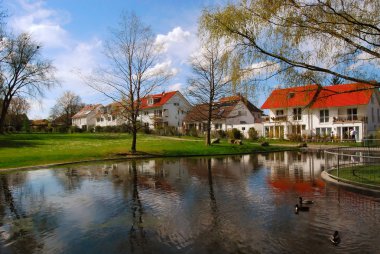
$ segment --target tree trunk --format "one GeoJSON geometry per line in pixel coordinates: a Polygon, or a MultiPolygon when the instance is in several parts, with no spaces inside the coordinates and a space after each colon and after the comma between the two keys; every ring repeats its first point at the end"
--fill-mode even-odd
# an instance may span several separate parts
{"type": "Polygon", "coordinates": [[[136,122],[132,123],[132,138],[131,151],[132,153],[136,153],[136,147],[137,137],[137,133],[136,122]]]}
{"type": "Polygon", "coordinates": [[[4,128],[5,126],[5,122],[8,109],[9,105],[10,104],[5,101],[4,100],[2,107],[2,109],[0,113],[0,134],[4,134],[5,130],[4,128]]]}
{"type": "Polygon", "coordinates": [[[208,114],[207,123],[207,128],[206,141],[206,145],[209,146],[211,145],[211,128],[212,112],[212,101],[210,101],[209,104],[208,114]]]}

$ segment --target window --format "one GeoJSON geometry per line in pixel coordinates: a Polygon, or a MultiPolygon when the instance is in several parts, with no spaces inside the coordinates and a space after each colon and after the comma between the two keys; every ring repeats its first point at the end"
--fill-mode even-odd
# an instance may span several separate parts
{"type": "Polygon", "coordinates": [[[115,121],[116,120],[116,116],[112,116],[112,121],[115,121]]]}
{"type": "Polygon", "coordinates": [[[332,129],[333,128],[316,128],[316,135],[321,136],[330,136],[332,129]]]}
{"type": "Polygon", "coordinates": [[[243,132],[245,129],[245,127],[242,127],[243,132]]]}
{"type": "Polygon", "coordinates": [[[347,119],[350,120],[357,120],[357,108],[351,108],[347,109],[347,119]]]}
{"type": "Polygon", "coordinates": [[[148,111],[144,111],[144,115],[148,115],[150,113],[148,111]]]}
{"type": "Polygon", "coordinates": [[[293,108],[293,120],[298,121],[296,120],[301,120],[302,118],[302,109],[300,108],[293,108]]]}
{"type": "Polygon", "coordinates": [[[148,103],[149,105],[153,105],[154,103],[154,99],[153,98],[149,98],[148,103]]]}
{"type": "Polygon", "coordinates": [[[325,109],[326,110],[320,110],[320,123],[325,123],[329,122],[329,110],[325,109]]]}
{"type": "Polygon", "coordinates": [[[174,104],[174,106],[179,106],[179,104],[180,103],[176,102],[172,104],[174,104]]]}
{"type": "Polygon", "coordinates": [[[222,124],[216,124],[214,125],[216,130],[221,129],[222,128],[222,124]]]}
{"type": "Polygon", "coordinates": [[[289,94],[288,92],[288,99],[290,99],[294,97],[295,95],[295,93],[294,92],[290,92],[289,94]]]}
{"type": "Polygon", "coordinates": [[[284,114],[283,110],[276,110],[276,116],[283,116],[284,114]]]}
{"type": "Polygon", "coordinates": [[[111,121],[111,117],[108,117],[107,120],[110,121],[111,121]]]}
{"type": "Polygon", "coordinates": [[[97,122],[100,122],[102,120],[99,118],[97,118],[97,122]]]}

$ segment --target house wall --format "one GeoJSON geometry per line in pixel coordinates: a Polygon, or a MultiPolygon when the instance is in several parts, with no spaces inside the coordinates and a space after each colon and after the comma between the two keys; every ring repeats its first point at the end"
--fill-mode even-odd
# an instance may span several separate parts
{"type": "Polygon", "coordinates": [[[176,93],[162,106],[149,109],[141,110],[140,115],[140,120],[145,123],[149,123],[149,127],[153,129],[154,127],[154,118],[155,120],[154,111],[157,110],[162,110],[162,116],[161,121],[169,126],[181,128],[184,119],[188,111],[190,110],[191,106],[183,96],[178,93],[176,93]]]}
{"type": "Polygon", "coordinates": [[[370,133],[376,131],[376,129],[380,127],[380,105],[375,93],[374,92],[371,102],[367,105],[362,105],[341,107],[329,108],[307,109],[302,109],[302,116],[301,120],[293,120],[293,108],[289,108],[269,109],[269,122],[264,123],[264,128],[268,126],[280,125],[284,126],[284,130],[285,136],[291,133],[291,125],[304,125],[305,129],[301,134],[316,135],[318,128],[330,128],[333,132],[334,135],[342,137],[343,138],[348,129],[354,128],[357,132],[357,140],[361,140],[370,133]],[[347,108],[357,108],[357,116],[359,121],[334,121],[334,119],[347,119],[347,108]],[[272,118],[276,117],[276,110],[282,110],[287,117],[286,121],[275,122],[272,118]],[[328,122],[320,122],[320,111],[326,109],[329,111],[329,115],[328,122]],[[368,123],[363,119],[367,118],[367,122],[368,123]],[[344,128],[345,132],[342,132],[344,128]]]}
{"type": "Polygon", "coordinates": [[[227,118],[226,121],[227,128],[229,127],[227,126],[233,127],[234,125],[251,124],[255,123],[255,118],[243,102],[239,102],[235,107],[230,113],[227,118]]]}

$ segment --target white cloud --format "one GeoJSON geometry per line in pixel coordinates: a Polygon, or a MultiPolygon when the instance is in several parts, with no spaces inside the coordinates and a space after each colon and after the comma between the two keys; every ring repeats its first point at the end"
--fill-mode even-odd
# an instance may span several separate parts
{"type": "Polygon", "coordinates": [[[183,31],[181,27],[176,27],[166,35],[161,34],[157,35],[156,40],[156,44],[161,46],[164,52],[167,52],[170,47],[174,44],[182,43],[186,41],[191,35],[192,34],[188,31],[183,31]]]}
{"type": "Polygon", "coordinates": [[[18,8],[21,14],[12,17],[9,24],[12,29],[18,33],[23,32],[28,32],[39,42],[43,44],[44,46],[52,48],[58,48],[65,47],[69,37],[68,33],[61,26],[70,20],[68,12],[58,12],[54,10],[44,8],[44,1],[38,1],[31,3],[24,0],[17,0],[18,8]]]}
{"type": "Polygon", "coordinates": [[[161,63],[156,64],[155,66],[147,70],[146,74],[149,76],[150,75],[156,75],[162,73],[164,73],[171,76],[175,76],[178,72],[178,69],[174,68],[171,66],[172,64],[171,60],[168,60],[161,63]]]}
{"type": "Polygon", "coordinates": [[[53,64],[57,69],[56,76],[62,85],[45,92],[45,97],[37,101],[31,102],[31,109],[28,115],[32,118],[48,118],[50,109],[55,103],[57,98],[61,96],[65,90],[69,90],[79,95],[85,103],[93,103],[101,100],[96,92],[84,83],[82,79],[77,75],[79,69],[81,73],[89,74],[97,66],[101,58],[101,53],[102,41],[96,38],[89,39],[88,41],[77,41],[68,31],[64,29],[64,25],[70,21],[70,17],[69,13],[46,8],[45,2],[39,0],[31,2],[24,0],[17,0],[14,7],[17,12],[11,18],[9,25],[16,33],[25,32],[31,33],[34,39],[42,44],[43,48],[51,49],[41,53],[46,57],[53,60],[53,64]]]}
{"type": "Polygon", "coordinates": [[[182,83],[177,83],[173,84],[168,86],[169,91],[182,91],[182,83]]]}

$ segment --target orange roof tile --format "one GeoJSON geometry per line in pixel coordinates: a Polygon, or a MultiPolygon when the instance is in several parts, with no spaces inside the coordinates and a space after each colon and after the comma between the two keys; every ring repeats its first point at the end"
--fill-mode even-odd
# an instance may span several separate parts
{"type": "MultiPolygon", "coordinates": [[[[351,84],[346,84],[334,85],[323,87],[314,103],[309,107],[314,108],[341,107],[355,105],[363,105],[368,104],[374,90],[372,85],[358,83],[351,84]]],[[[301,87],[296,87],[274,90],[261,107],[263,109],[279,108],[296,107],[303,107],[310,104],[318,89],[318,85],[308,85],[301,87]]]]}
{"type": "Polygon", "coordinates": [[[172,91],[170,92],[164,92],[159,94],[149,95],[145,97],[141,98],[141,104],[140,109],[145,110],[143,109],[154,108],[162,106],[169,100],[178,92],[176,91],[172,91]],[[154,99],[154,103],[152,104],[148,104],[150,98],[152,98],[154,99]]]}

